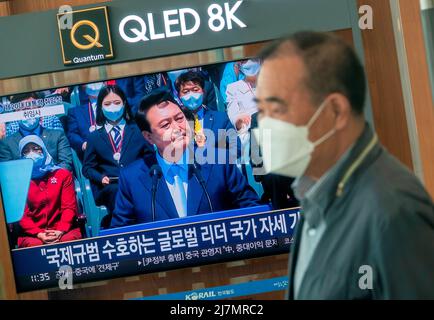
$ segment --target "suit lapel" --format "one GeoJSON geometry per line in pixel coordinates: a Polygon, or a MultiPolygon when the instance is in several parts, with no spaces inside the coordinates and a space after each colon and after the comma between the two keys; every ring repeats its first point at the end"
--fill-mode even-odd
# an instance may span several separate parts
{"type": "Polygon", "coordinates": [[[41,126],[40,137],[43,141],[48,151],[51,147],[50,143],[50,139],[47,138],[47,132],[45,132],[44,127],[43,129],[41,126]]]}
{"type": "Polygon", "coordinates": [[[128,145],[133,135],[133,130],[131,126],[127,124],[124,128],[124,134],[122,142],[121,157],[122,160],[122,156],[123,157],[125,153],[124,151],[128,149],[128,145]]]}
{"type": "Polygon", "coordinates": [[[85,124],[86,129],[87,127],[87,132],[89,132],[89,129],[91,125],[91,121],[89,118],[89,107],[87,104],[86,107],[83,108],[82,112],[77,112],[78,116],[79,117],[80,117],[83,124],[85,124]]]}
{"type": "MultiPolygon", "coordinates": [[[[164,176],[159,179],[157,186],[156,198],[156,202],[164,209],[167,215],[171,218],[179,218],[175,205],[165,179],[164,176]]],[[[158,215],[158,210],[157,213],[158,215]]]]}
{"type": "MultiPolygon", "coordinates": [[[[189,176],[187,200],[187,209],[188,215],[196,215],[198,212],[200,204],[204,196],[204,191],[195,175],[193,174],[192,169],[189,168],[189,176]]],[[[212,165],[205,165],[201,166],[197,165],[201,171],[202,176],[205,182],[206,187],[212,169],[212,165]]],[[[209,207],[209,212],[211,211],[209,207]]]]}
{"type": "Polygon", "coordinates": [[[101,139],[107,146],[108,150],[110,150],[110,153],[113,153],[113,148],[111,144],[109,139],[108,134],[104,126],[98,130],[98,134],[99,134],[101,139]]]}
{"type": "Polygon", "coordinates": [[[214,118],[212,114],[212,113],[207,110],[204,110],[204,116],[203,127],[207,129],[213,129],[214,122],[214,118]]]}
{"type": "MultiPolygon", "coordinates": [[[[175,205],[169,190],[164,176],[159,179],[157,186],[156,199],[156,203],[165,211],[166,215],[170,218],[179,218],[175,205]]],[[[149,174],[149,169],[155,164],[157,164],[157,161],[155,157],[155,152],[151,155],[145,157],[145,162],[147,166],[147,170],[144,171],[145,176],[143,180],[145,187],[149,189],[150,193],[152,189],[152,180],[149,174]]],[[[160,214],[159,213],[158,206],[156,210],[156,215],[160,214]]],[[[148,205],[151,207],[151,204],[148,205]]]]}

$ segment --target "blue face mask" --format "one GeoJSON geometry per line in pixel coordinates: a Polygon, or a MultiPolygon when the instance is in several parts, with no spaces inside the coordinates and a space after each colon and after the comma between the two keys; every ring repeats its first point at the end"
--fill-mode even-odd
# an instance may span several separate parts
{"type": "Polygon", "coordinates": [[[112,104],[109,106],[104,106],[102,109],[104,115],[106,119],[111,121],[116,122],[122,118],[124,114],[124,106],[122,105],[116,105],[112,104]]]}
{"type": "Polygon", "coordinates": [[[100,83],[87,84],[85,87],[85,91],[88,96],[98,96],[99,92],[104,85],[101,81],[100,83]]]}
{"type": "Polygon", "coordinates": [[[240,70],[245,76],[255,76],[259,73],[261,65],[257,62],[256,61],[248,60],[245,64],[241,65],[240,70]]]}
{"type": "Polygon", "coordinates": [[[47,172],[40,169],[44,167],[45,161],[45,156],[42,154],[37,153],[32,151],[33,152],[28,153],[24,158],[33,160],[32,178],[39,178],[43,177],[46,173],[47,172]]]}
{"type": "Polygon", "coordinates": [[[23,129],[27,131],[32,131],[36,129],[39,125],[39,118],[36,118],[32,119],[22,120],[19,122],[19,126],[23,129]]]}
{"type": "Polygon", "coordinates": [[[96,103],[98,95],[101,89],[104,85],[101,81],[100,83],[87,84],[85,87],[85,91],[88,96],[90,102],[92,103],[96,103]]]}
{"type": "Polygon", "coordinates": [[[203,93],[191,93],[191,92],[181,97],[181,100],[184,106],[190,110],[193,111],[197,110],[203,103],[203,93]]]}

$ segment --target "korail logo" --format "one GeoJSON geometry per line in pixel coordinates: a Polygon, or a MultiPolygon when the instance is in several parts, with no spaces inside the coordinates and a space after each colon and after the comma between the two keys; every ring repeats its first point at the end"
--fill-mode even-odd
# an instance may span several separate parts
{"type": "Polygon", "coordinates": [[[194,292],[190,294],[185,296],[185,300],[198,300],[198,294],[195,292],[194,292]]]}
{"type": "Polygon", "coordinates": [[[207,299],[216,297],[216,293],[213,291],[206,291],[204,292],[193,292],[185,296],[185,300],[196,300],[207,299]]]}
{"type": "Polygon", "coordinates": [[[274,283],[273,284],[274,287],[281,288],[286,288],[288,285],[288,281],[286,280],[281,280],[283,281],[278,281],[274,283]]]}

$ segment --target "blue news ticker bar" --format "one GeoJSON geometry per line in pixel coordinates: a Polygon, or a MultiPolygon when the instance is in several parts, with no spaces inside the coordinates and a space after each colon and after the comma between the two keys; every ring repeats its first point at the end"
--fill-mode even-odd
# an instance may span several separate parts
{"type": "Polygon", "coordinates": [[[195,216],[107,230],[103,236],[43,246],[11,250],[12,254],[17,291],[22,292],[59,286],[59,279],[64,277],[60,270],[65,266],[70,268],[68,272],[72,275],[74,284],[146,273],[158,272],[207,264],[238,260],[273,254],[281,254],[289,251],[293,232],[299,219],[299,208],[271,210],[269,206],[255,207],[195,216]]]}
{"type": "Polygon", "coordinates": [[[272,211],[272,207],[269,205],[263,205],[259,206],[244,208],[222,211],[211,213],[203,214],[192,216],[188,216],[181,219],[172,219],[152,222],[132,225],[130,226],[121,227],[110,229],[103,229],[99,231],[99,236],[105,236],[125,233],[130,232],[141,231],[166,227],[172,227],[178,225],[183,225],[207,221],[216,220],[224,218],[239,216],[250,214],[263,212],[272,211]]]}

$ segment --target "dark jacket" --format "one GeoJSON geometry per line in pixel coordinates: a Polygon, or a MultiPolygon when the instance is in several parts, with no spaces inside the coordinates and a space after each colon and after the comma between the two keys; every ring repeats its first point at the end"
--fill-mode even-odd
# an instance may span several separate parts
{"type": "Polygon", "coordinates": [[[89,135],[87,147],[85,152],[82,170],[83,175],[91,181],[93,193],[96,197],[102,186],[101,182],[104,176],[113,177],[119,177],[120,168],[128,165],[138,159],[143,157],[149,145],[147,144],[138,127],[134,124],[126,124],[122,146],[121,157],[119,163],[113,159],[113,150],[107,133],[104,126],[89,135]]]}
{"type": "MultiPolygon", "coordinates": [[[[214,135],[215,140],[215,144],[209,144],[208,147],[214,148],[223,148],[230,149],[231,153],[237,158],[241,156],[241,142],[238,137],[235,129],[225,112],[214,111],[208,108],[204,110],[203,125],[204,129],[212,130],[214,135]],[[218,130],[225,130],[227,132],[232,129],[236,140],[232,141],[229,136],[225,136],[224,134],[220,135],[218,130]],[[236,149],[232,150],[233,146],[236,146],[236,149]]],[[[207,141],[211,143],[211,140],[207,141]]]]}
{"type": "Polygon", "coordinates": [[[120,87],[125,94],[128,100],[131,110],[134,115],[137,114],[138,106],[142,98],[150,93],[155,89],[159,87],[157,75],[153,74],[154,75],[147,75],[131,77],[116,80],[116,84],[120,87]]]}
{"type": "MultiPolygon", "coordinates": [[[[374,134],[368,125],[347,158],[333,176],[334,185],[323,196],[325,200],[324,213],[326,229],[315,250],[301,282],[298,299],[434,299],[434,206],[432,200],[416,177],[393,157],[377,141],[364,159],[361,155],[373,141],[374,134]],[[363,159],[352,173],[339,194],[338,186],[352,166],[359,158],[363,159]],[[361,278],[370,274],[367,269],[372,271],[372,289],[363,289],[367,278],[361,278]]],[[[293,286],[294,273],[297,260],[303,223],[303,212],[296,231],[294,246],[290,254],[288,298],[294,299],[293,286]]]]}
{"type": "MultiPolygon", "coordinates": [[[[40,137],[43,141],[55,164],[70,171],[72,170],[72,154],[69,142],[64,132],[59,130],[40,128],[42,129],[40,137]]],[[[12,135],[1,140],[0,141],[0,161],[4,161],[17,160],[22,158],[19,149],[19,142],[24,136],[18,131],[12,135]]]]}
{"type": "Polygon", "coordinates": [[[67,118],[66,133],[71,146],[76,152],[79,158],[83,160],[84,153],[82,149],[83,143],[87,141],[89,134],[90,134],[89,129],[91,126],[91,121],[90,116],[92,116],[92,123],[95,123],[93,113],[89,114],[89,105],[83,105],[69,109],[67,118]]]}

